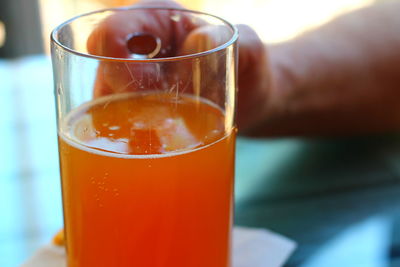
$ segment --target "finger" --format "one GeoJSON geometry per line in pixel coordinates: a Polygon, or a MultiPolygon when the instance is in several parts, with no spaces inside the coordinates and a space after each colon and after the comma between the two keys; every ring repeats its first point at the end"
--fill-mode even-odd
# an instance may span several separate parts
{"type": "MultiPolygon", "coordinates": [[[[236,25],[239,31],[238,50],[239,64],[238,68],[239,86],[238,94],[237,123],[240,130],[245,131],[259,123],[263,119],[267,101],[269,96],[270,78],[266,48],[256,32],[248,26],[244,25],[236,25]]],[[[220,87],[224,85],[227,81],[226,73],[222,69],[227,67],[224,62],[218,59],[223,51],[215,53],[199,60],[200,77],[196,79],[194,74],[193,81],[193,86],[195,92],[198,87],[202,96],[211,100],[215,103],[223,107],[225,99],[224,92],[220,87]]],[[[187,37],[182,48],[182,54],[188,54],[212,49],[227,42],[232,35],[228,28],[208,25],[193,30],[187,37]]],[[[182,65],[178,73],[184,73],[184,68],[182,65]]],[[[186,68],[195,72],[195,66],[186,68]]]]}
{"type": "MultiPolygon", "coordinates": [[[[194,93],[210,100],[222,108],[224,108],[226,93],[225,87],[228,81],[226,67],[227,69],[226,60],[222,60],[227,56],[227,50],[221,49],[205,56],[196,58],[196,60],[186,61],[181,62],[174,71],[182,79],[189,81],[186,87],[190,89],[189,93],[194,93]]],[[[212,50],[228,42],[232,37],[232,29],[221,25],[204,25],[206,26],[199,27],[192,31],[186,38],[179,53],[182,55],[193,54],[212,50]]]]}
{"type": "MultiPolygon", "coordinates": [[[[149,33],[161,40],[162,48],[158,57],[172,56],[176,47],[172,44],[180,43],[191,30],[199,26],[200,20],[191,20],[189,16],[182,13],[178,13],[174,10],[162,9],[151,9],[140,11],[136,9],[122,11],[108,17],[97,26],[90,36],[87,43],[87,48],[90,54],[109,57],[128,58],[130,53],[127,43],[128,39],[132,34],[139,33],[149,33]]],[[[146,7],[181,8],[180,4],[170,1],[145,1],[134,6],[135,8],[146,7]]]]}
{"type": "Polygon", "coordinates": [[[239,41],[238,39],[239,55],[238,72],[239,77],[238,104],[237,121],[239,129],[244,133],[262,120],[268,107],[266,105],[269,94],[271,85],[267,51],[265,46],[255,31],[247,25],[237,25],[239,32],[239,41]]]}
{"type": "Polygon", "coordinates": [[[193,54],[205,51],[211,50],[220,46],[229,41],[232,36],[232,30],[226,26],[218,25],[204,25],[193,30],[187,35],[185,41],[184,41],[179,53],[181,55],[189,54],[193,54]]]}
{"type": "MultiPolygon", "coordinates": [[[[190,16],[178,11],[170,10],[149,10],[140,11],[130,10],[120,12],[107,18],[97,26],[88,39],[87,46],[89,53],[101,56],[120,58],[129,58],[132,52],[129,42],[129,38],[132,34],[141,33],[151,34],[160,40],[161,44],[161,49],[156,57],[167,57],[176,55],[180,45],[186,37],[190,31],[200,26],[203,22],[199,19],[195,20],[190,16]]],[[[151,76],[158,77],[166,71],[167,63],[161,68],[155,64],[149,64],[130,62],[102,62],[99,67],[94,92],[95,97],[111,93],[136,90],[135,88],[151,86],[158,88],[164,84],[151,76]]],[[[147,1],[134,6],[137,7],[157,7],[178,8],[181,6],[176,3],[171,1],[147,1]]],[[[139,45],[146,46],[146,42],[139,45]]]]}
{"type": "Polygon", "coordinates": [[[160,90],[164,88],[162,77],[165,70],[161,69],[159,64],[150,64],[138,62],[103,62],[98,66],[94,90],[94,97],[98,97],[115,93],[120,93],[136,91],[153,90],[160,90]]]}

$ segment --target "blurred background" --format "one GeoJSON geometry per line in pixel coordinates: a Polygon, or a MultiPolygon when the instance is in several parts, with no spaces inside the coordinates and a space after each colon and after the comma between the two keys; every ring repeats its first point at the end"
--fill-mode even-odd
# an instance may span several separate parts
{"type": "MultiPolygon", "coordinates": [[[[188,8],[216,14],[234,23],[243,23],[251,25],[257,31],[264,41],[272,43],[284,41],[304,31],[324,23],[338,15],[371,4],[375,0],[338,0],[332,1],[310,0],[217,0],[179,0],[183,5],[188,8]]],[[[14,57],[19,55],[49,51],[49,36],[52,29],[59,24],[67,19],[82,13],[104,8],[134,4],[137,0],[12,0],[2,0],[0,14],[0,57],[14,57]]]]}
{"type": "MultiPolygon", "coordinates": [[[[50,241],[52,237],[62,226],[61,196],[58,168],[57,143],[53,94],[51,64],[49,58],[49,36],[52,29],[65,20],[81,13],[103,8],[134,4],[133,0],[0,0],[0,267],[18,267],[39,248],[50,241]]],[[[375,0],[183,0],[179,0],[182,4],[189,8],[213,13],[235,23],[244,23],[252,26],[266,43],[277,43],[286,41],[303,32],[318,26],[343,13],[372,4],[375,0]]],[[[241,190],[250,187],[251,179],[243,180],[246,157],[238,161],[238,174],[237,179],[241,190]]],[[[272,148],[277,144],[251,144],[246,147],[243,143],[238,145],[238,150],[253,153],[259,152],[266,147],[272,148]]],[[[236,197],[239,202],[245,193],[238,191],[236,197]]],[[[369,224],[361,226],[366,232],[369,228],[369,224]]],[[[348,265],[352,266],[381,266],[379,265],[348,265]]],[[[372,248],[368,247],[371,255],[375,255],[372,248]]],[[[278,159],[269,158],[271,164],[278,159]]],[[[313,264],[303,266],[329,266],[313,264]]],[[[371,223],[382,223],[378,220],[371,223]]]]}

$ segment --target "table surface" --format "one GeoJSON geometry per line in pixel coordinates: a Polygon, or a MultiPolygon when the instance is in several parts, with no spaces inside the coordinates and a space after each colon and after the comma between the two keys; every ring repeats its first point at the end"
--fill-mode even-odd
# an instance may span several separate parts
{"type": "MultiPolygon", "coordinates": [[[[239,138],[237,145],[236,184],[236,204],[235,223],[239,225],[268,228],[296,240],[299,246],[286,266],[317,267],[367,267],[400,266],[400,138],[395,135],[331,139],[292,139],[258,140],[239,138]]],[[[0,267],[17,267],[41,246],[49,242],[54,233],[62,227],[62,210],[58,163],[55,114],[50,60],[42,55],[10,61],[0,61],[0,267]]]]}

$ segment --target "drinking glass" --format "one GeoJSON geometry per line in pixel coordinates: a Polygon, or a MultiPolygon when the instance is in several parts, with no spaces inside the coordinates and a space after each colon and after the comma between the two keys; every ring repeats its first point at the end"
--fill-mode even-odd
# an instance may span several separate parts
{"type": "Polygon", "coordinates": [[[236,89],[236,43],[238,35],[236,28],[223,19],[205,13],[181,9],[146,7],[130,7],[104,10],[81,15],[62,24],[53,31],[51,43],[57,115],[58,135],[67,257],[68,267],[132,267],[231,267],[231,239],[233,204],[234,160],[236,127],[234,122],[236,89]]]}

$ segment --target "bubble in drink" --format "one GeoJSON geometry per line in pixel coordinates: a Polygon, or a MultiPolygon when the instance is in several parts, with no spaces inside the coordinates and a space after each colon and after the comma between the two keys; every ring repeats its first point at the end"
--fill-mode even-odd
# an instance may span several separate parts
{"type": "Polygon", "coordinates": [[[99,99],[80,107],[67,116],[60,133],[59,138],[67,248],[68,252],[68,267],[94,266],[99,267],[121,266],[174,267],[201,266],[213,267],[230,266],[230,237],[233,201],[234,153],[235,130],[227,132],[224,126],[225,117],[221,109],[203,99],[183,95],[178,100],[167,93],[149,93],[145,94],[121,94],[99,99]],[[102,182],[94,185],[93,181],[102,182]]]}
{"type": "Polygon", "coordinates": [[[191,97],[181,97],[177,102],[174,94],[159,93],[157,94],[128,94],[113,96],[114,100],[109,97],[88,108],[83,109],[75,114],[70,123],[70,132],[72,137],[78,141],[90,147],[117,153],[136,155],[149,154],[158,154],[181,151],[196,148],[216,140],[224,134],[223,122],[221,119],[223,115],[221,111],[207,104],[198,101],[191,97]],[[192,122],[200,120],[196,124],[192,122]],[[204,134],[205,130],[209,134],[204,134]]]}

